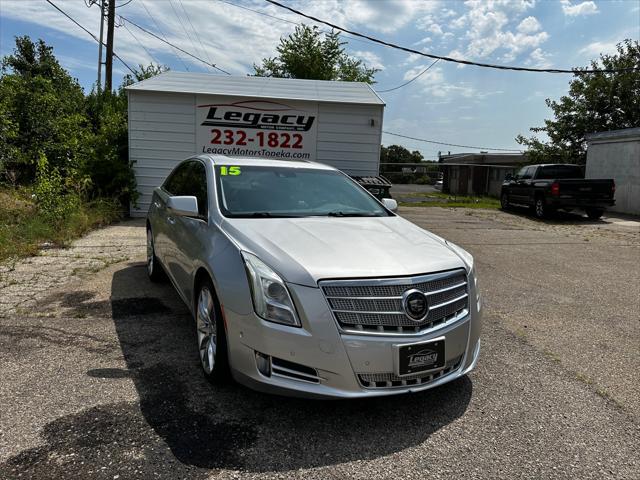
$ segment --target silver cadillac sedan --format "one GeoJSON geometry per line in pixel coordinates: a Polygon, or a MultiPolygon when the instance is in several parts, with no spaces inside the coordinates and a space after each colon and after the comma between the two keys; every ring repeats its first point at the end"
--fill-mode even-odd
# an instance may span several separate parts
{"type": "Polygon", "coordinates": [[[472,256],[460,247],[422,229],[395,214],[397,203],[389,198],[380,202],[348,176],[333,168],[314,163],[202,155],[181,162],[154,193],[147,220],[148,274],[153,281],[168,277],[194,316],[199,358],[206,377],[215,382],[232,376],[236,381],[261,391],[317,398],[352,398],[422,391],[459,378],[474,369],[480,352],[481,302],[472,256]]]}

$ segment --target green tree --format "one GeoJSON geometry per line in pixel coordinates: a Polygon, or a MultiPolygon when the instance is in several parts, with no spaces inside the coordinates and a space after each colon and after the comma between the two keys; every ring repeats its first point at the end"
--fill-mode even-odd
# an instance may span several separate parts
{"type": "Polygon", "coordinates": [[[52,168],[58,168],[65,177],[77,171],[90,153],[90,143],[87,138],[88,132],[86,119],[83,114],[84,98],[82,87],[60,65],[54,55],[52,48],[40,40],[34,43],[28,36],[17,37],[14,53],[3,58],[0,65],[0,110],[4,118],[0,123],[0,152],[3,170],[10,170],[17,180],[26,183],[34,181],[37,161],[44,155],[52,168]]]}
{"type": "Polygon", "coordinates": [[[137,197],[136,184],[131,162],[128,156],[128,103],[125,87],[139,81],[147,79],[169,70],[168,66],[151,64],[147,66],[139,65],[132,73],[125,75],[121,86],[116,92],[98,91],[95,87],[86,99],[86,112],[94,133],[93,147],[95,153],[87,163],[87,173],[90,177],[92,186],[91,191],[92,196],[117,198],[126,207],[130,201],[135,201],[137,197]]]}
{"type": "Polygon", "coordinates": [[[417,150],[411,152],[406,148],[399,145],[390,145],[389,147],[381,146],[380,161],[382,163],[418,163],[424,161],[423,155],[417,150]]]}
{"type": "Polygon", "coordinates": [[[349,56],[343,47],[347,42],[341,42],[339,31],[325,34],[323,38],[317,27],[302,26],[296,26],[295,31],[286,38],[281,38],[279,44],[276,48],[278,56],[262,59],[262,65],[253,65],[256,76],[324,80],[335,80],[374,83],[374,75],[378,70],[374,68],[369,68],[360,60],[349,56]]]}
{"type": "Polygon", "coordinates": [[[530,128],[534,135],[528,138],[520,135],[515,139],[521,144],[527,146],[530,160],[534,163],[577,163],[584,164],[586,160],[586,143],[585,136],[590,133],[635,127],[640,127],[640,44],[636,41],[627,40],[617,45],[617,55],[600,54],[600,59],[591,62],[591,69],[613,69],[621,71],[614,73],[579,73],[587,68],[577,69],[569,86],[569,92],[558,101],[546,99],[546,104],[553,111],[554,119],[544,120],[545,126],[530,128]],[[546,133],[548,141],[540,139],[535,133],[546,133]]]}

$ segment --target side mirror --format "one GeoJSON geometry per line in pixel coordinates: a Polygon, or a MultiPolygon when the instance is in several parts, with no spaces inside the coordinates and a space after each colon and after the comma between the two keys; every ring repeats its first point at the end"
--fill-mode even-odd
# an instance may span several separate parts
{"type": "Polygon", "coordinates": [[[505,181],[512,181],[514,178],[513,174],[509,173],[508,172],[505,176],[505,181]]]}
{"type": "Polygon", "coordinates": [[[172,213],[178,216],[193,217],[198,217],[199,215],[197,198],[194,196],[170,196],[167,201],[167,209],[172,213]]]}
{"type": "Polygon", "coordinates": [[[382,204],[389,210],[395,213],[396,213],[398,209],[398,205],[396,200],[395,199],[387,198],[383,198],[382,200],[382,204]]]}

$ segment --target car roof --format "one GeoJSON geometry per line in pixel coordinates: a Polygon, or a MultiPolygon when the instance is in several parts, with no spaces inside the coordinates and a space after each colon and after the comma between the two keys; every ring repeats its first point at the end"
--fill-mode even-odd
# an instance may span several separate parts
{"type": "Polygon", "coordinates": [[[251,157],[232,157],[221,155],[203,154],[196,157],[211,162],[215,165],[252,166],[266,166],[288,168],[302,168],[322,170],[336,170],[335,168],[328,165],[308,161],[294,160],[284,160],[266,159],[251,157]]]}

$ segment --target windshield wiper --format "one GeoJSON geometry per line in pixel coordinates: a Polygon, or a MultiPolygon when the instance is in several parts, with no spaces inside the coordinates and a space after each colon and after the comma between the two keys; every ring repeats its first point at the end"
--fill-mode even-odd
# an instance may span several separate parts
{"type": "Polygon", "coordinates": [[[264,211],[262,212],[257,212],[242,214],[233,215],[234,218],[299,218],[299,215],[287,215],[273,214],[269,212],[264,211]]]}
{"type": "Polygon", "coordinates": [[[325,215],[332,217],[371,217],[378,216],[378,215],[374,213],[364,212],[349,212],[335,211],[331,211],[333,212],[329,212],[325,215]]]}

